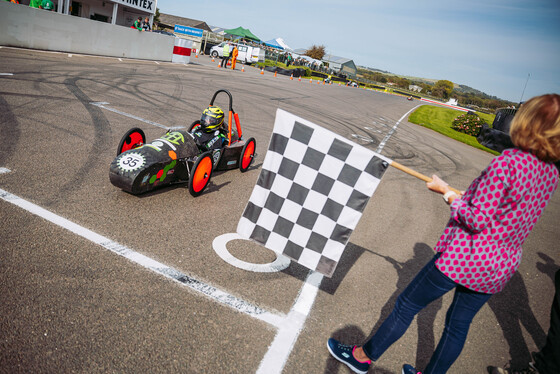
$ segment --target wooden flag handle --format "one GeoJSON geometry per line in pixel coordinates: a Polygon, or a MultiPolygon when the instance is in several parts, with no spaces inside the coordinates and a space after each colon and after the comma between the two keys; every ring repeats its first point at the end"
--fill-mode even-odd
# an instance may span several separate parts
{"type": "MultiPolygon", "coordinates": [[[[401,164],[394,161],[391,161],[390,165],[408,174],[413,176],[426,182],[431,182],[432,178],[428,177],[409,168],[401,164]]],[[[449,187],[450,189],[459,195],[461,195],[461,191],[458,190],[450,186],[449,187]]]]}

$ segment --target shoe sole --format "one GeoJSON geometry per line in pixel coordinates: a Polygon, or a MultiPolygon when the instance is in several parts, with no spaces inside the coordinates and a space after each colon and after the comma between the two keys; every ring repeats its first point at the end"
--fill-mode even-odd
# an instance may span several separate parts
{"type": "Polygon", "coordinates": [[[344,361],[338,358],[335,353],[332,351],[327,341],[327,347],[332,357],[344,364],[354,372],[358,374],[367,374],[369,370],[369,369],[366,371],[362,371],[358,369],[344,361]]]}

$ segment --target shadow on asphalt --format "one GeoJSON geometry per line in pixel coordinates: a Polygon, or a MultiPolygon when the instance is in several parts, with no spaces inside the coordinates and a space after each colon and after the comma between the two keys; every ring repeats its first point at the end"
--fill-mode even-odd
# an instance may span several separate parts
{"type": "MultiPolygon", "coordinates": [[[[527,367],[528,363],[533,361],[532,357],[523,334],[523,329],[528,332],[537,347],[541,348],[545,344],[546,338],[546,333],[541,327],[529,305],[528,293],[524,281],[520,274],[516,272],[503,291],[493,296],[488,303],[503,331],[503,335],[507,342],[511,359],[510,366],[513,370],[519,370],[527,367]]],[[[544,262],[536,264],[537,269],[542,273],[550,277],[554,284],[554,274],[560,267],[554,260],[545,254],[539,252],[538,254],[544,262]]]]}
{"type": "MultiPolygon", "coordinates": [[[[513,369],[525,368],[532,358],[523,335],[523,328],[527,331],[537,346],[542,348],[546,339],[546,334],[535,317],[529,305],[528,293],[523,279],[517,271],[503,291],[491,297],[488,303],[498,322],[509,347],[511,361],[509,366],[513,369]]],[[[431,247],[423,243],[417,243],[414,247],[414,257],[404,262],[400,262],[392,258],[349,243],[343,261],[342,258],[333,279],[324,279],[321,290],[333,294],[338,286],[351,267],[365,251],[381,257],[393,265],[398,277],[395,291],[387,301],[381,310],[380,317],[368,337],[358,326],[350,325],[334,332],[332,337],[346,344],[363,344],[375,333],[383,322],[390,314],[399,295],[428,261],[433,257],[434,253],[431,247]]],[[[433,331],[436,316],[442,305],[441,297],[430,304],[417,315],[418,341],[415,367],[422,368],[427,366],[437,344],[433,331]]],[[[554,281],[554,274],[560,267],[554,260],[545,254],[537,253],[544,262],[536,264],[537,269],[548,276],[554,281]]],[[[331,356],[326,362],[325,373],[337,372],[338,368],[341,364],[331,356]]],[[[390,372],[380,367],[374,367],[371,372],[384,374],[390,372]]]]}

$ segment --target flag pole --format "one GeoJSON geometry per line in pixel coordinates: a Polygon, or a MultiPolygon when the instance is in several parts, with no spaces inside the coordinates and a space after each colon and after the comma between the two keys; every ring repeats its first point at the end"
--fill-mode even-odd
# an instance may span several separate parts
{"type": "MultiPolygon", "coordinates": [[[[393,161],[389,164],[397,169],[402,171],[426,182],[431,182],[432,178],[428,177],[409,168],[397,162],[393,161]]],[[[450,189],[459,195],[461,195],[461,191],[458,190],[450,186],[450,189]]]]}

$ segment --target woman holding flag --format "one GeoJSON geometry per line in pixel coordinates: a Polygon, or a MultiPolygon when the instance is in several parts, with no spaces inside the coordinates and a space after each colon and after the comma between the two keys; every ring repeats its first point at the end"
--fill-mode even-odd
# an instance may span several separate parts
{"type": "MultiPolygon", "coordinates": [[[[550,94],[533,98],[522,105],[512,122],[510,134],[516,148],[506,150],[492,161],[462,194],[457,194],[442,180],[434,175],[427,186],[430,190],[442,194],[445,201],[450,204],[451,216],[435,248],[436,255],[417,275],[397,299],[393,311],[370,339],[361,346],[343,344],[331,338],[327,343],[329,352],[356,373],[366,373],[373,362],[379,359],[386,350],[404,334],[416,314],[430,303],[454,288],[454,299],[447,312],[443,334],[423,374],[446,373],[461,352],[471,323],[475,315],[494,293],[500,292],[516,271],[521,261],[522,245],[557,188],[559,175],[554,163],[560,160],[560,95],[550,94]]],[[[410,365],[403,365],[402,374],[416,374],[420,372],[410,365]]]]}

